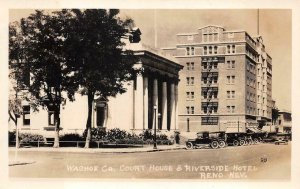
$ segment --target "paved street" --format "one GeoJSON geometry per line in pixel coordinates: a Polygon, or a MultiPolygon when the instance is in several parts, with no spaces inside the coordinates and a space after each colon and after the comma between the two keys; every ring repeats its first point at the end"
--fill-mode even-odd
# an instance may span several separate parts
{"type": "Polygon", "coordinates": [[[77,153],[33,151],[18,151],[10,150],[9,155],[10,160],[25,162],[18,165],[9,166],[10,177],[49,178],[152,178],[175,179],[272,179],[290,179],[291,165],[290,166],[291,152],[291,142],[289,145],[259,144],[258,145],[237,147],[229,147],[222,149],[209,149],[179,150],[155,152],[121,153],[77,153]]]}

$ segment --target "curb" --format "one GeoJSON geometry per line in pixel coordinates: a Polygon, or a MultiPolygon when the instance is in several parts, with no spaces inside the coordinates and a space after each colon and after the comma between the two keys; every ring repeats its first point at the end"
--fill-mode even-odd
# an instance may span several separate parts
{"type": "MultiPolygon", "coordinates": [[[[101,151],[101,147],[100,149],[87,149],[81,148],[77,150],[77,148],[66,149],[58,148],[39,148],[19,148],[18,151],[21,152],[56,152],[75,153],[137,153],[150,152],[154,152],[169,151],[185,149],[185,147],[176,147],[176,148],[154,149],[136,150],[129,151],[131,150],[125,151],[101,151]]],[[[12,152],[16,151],[15,148],[12,148],[8,150],[12,152]]]]}

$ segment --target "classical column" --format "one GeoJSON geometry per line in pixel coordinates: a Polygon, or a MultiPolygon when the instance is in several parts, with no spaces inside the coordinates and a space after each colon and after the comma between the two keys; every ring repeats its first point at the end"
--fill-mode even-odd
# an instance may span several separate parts
{"type": "Polygon", "coordinates": [[[143,129],[148,129],[148,77],[144,77],[144,86],[143,84],[144,89],[143,104],[143,129]]]}
{"type": "Polygon", "coordinates": [[[175,122],[176,118],[175,113],[175,84],[172,82],[170,86],[170,108],[171,112],[169,113],[171,113],[170,117],[171,115],[170,122],[170,130],[173,129],[175,129],[175,122]]]}
{"type": "Polygon", "coordinates": [[[175,130],[178,129],[178,82],[176,82],[175,85],[175,130]]]}
{"type": "Polygon", "coordinates": [[[137,73],[136,78],[136,82],[135,99],[135,104],[134,125],[134,129],[138,129],[138,130],[143,128],[143,110],[144,112],[143,105],[143,75],[141,73],[137,73]]]}
{"type": "Polygon", "coordinates": [[[154,124],[155,122],[157,126],[158,124],[158,81],[155,77],[153,80],[153,107],[150,107],[153,109],[155,105],[156,107],[156,112],[153,111],[153,117],[152,128],[153,130],[155,126],[154,124]],[[155,112],[156,114],[156,121],[154,120],[155,118],[155,112]]]}
{"type": "Polygon", "coordinates": [[[161,119],[162,123],[162,129],[167,129],[167,82],[164,81],[162,84],[162,115],[161,119]]]}

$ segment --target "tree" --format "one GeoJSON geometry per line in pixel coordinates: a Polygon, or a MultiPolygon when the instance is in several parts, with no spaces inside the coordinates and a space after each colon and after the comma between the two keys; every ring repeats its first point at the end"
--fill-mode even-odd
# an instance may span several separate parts
{"type": "Polygon", "coordinates": [[[55,133],[55,138],[53,147],[59,147],[59,130],[61,130],[60,123],[60,108],[65,99],[61,96],[63,91],[67,91],[68,95],[71,100],[74,93],[70,79],[71,72],[65,64],[64,52],[63,50],[65,38],[64,26],[67,22],[61,14],[44,14],[43,11],[37,10],[26,19],[21,19],[21,27],[20,27],[22,35],[25,40],[26,63],[24,65],[25,69],[30,70],[31,78],[31,83],[26,86],[33,98],[31,100],[37,107],[41,106],[46,108],[53,113],[54,117],[55,133]]]}
{"type": "Polygon", "coordinates": [[[74,82],[83,89],[82,94],[88,96],[88,115],[86,124],[87,134],[85,147],[89,149],[89,145],[91,137],[91,126],[92,106],[95,96],[101,96],[105,98],[109,96],[115,96],[116,94],[126,92],[126,89],[123,84],[132,79],[132,67],[134,60],[133,55],[131,51],[124,50],[124,44],[121,39],[126,38],[133,21],[130,19],[121,20],[118,16],[119,10],[90,9],[84,10],[72,9],[74,10],[69,10],[71,17],[70,25],[65,43],[65,51],[67,67],[74,71],[73,76],[74,82]]]}
{"type": "Polygon", "coordinates": [[[18,126],[18,119],[20,116],[22,112],[22,97],[20,94],[21,90],[20,92],[22,81],[22,68],[21,66],[22,62],[20,61],[24,60],[23,45],[24,40],[23,39],[18,30],[18,26],[19,26],[17,22],[9,24],[9,91],[8,108],[9,120],[11,120],[14,122],[16,129],[16,148],[19,148],[19,140],[18,133],[19,135],[18,126]]]}

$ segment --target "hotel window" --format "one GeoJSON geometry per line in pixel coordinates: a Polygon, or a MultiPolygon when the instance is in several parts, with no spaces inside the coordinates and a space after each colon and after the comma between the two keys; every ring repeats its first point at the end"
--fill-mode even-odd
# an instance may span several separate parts
{"type": "Polygon", "coordinates": [[[216,83],[217,83],[218,79],[218,77],[216,76],[214,77],[213,78],[213,82],[216,83]]]}
{"type": "Polygon", "coordinates": [[[187,70],[190,70],[190,63],[188,62],[187,61],[186,66],[187,70]]]}
{"type": "Polygon", "coordinates": [[[263,96],[263,105],[265,102],[265,98],[263,96]]]}
{"type": "Polygon", "coordinates": [[[257,72],[258,76],[260,73],[260,69],[258,67],[257,72]]]}
{"type": "Polygon", "coordinates": [[[207,55],[207,46],[204,46],[204,55],[207,55]]]}
{"type": "Polygon", "coordinates": [[[231,83],[235,83],[235,76],[231,76],[231,83]]]}
{"type": "Polygon", "coordinates": [[[189,107],[191,108],[191,114],[194,114],[194,106],[189,107]]]}
{"type": "Polygon", "coordinates": [[[186,47],[186,55],[190,55],[190,47],[186,47]]]}
{"type": "Polygon", "coordinates": [[[194,77],[191,77],[190,80],[190,84],[193,85],[194,85],[194,77]]]}
{"type": "Polygon", "coordinates": [[[228,69],[231,68],[230,61],[227,61],[227,67],[228,69]]]}
{"type": "Polygon", "coordinates": [[[189,114],[190,114],[190,107],[188,105],[186,108],[186,113],[189,114]]]}
{"type": "Polygon", "coordinates": [[[235,91],[231,91],[231,98],[235,98],[235,91]]]}
{"type": "Polygon", "coordinates": [[[194,70],[194,62],[191,62],[190,65],[190,70],[194,70]]]}
{"type": "Polygon", "coordinates": [[[227,113],[228,113],[232,112],[230,110],[230,106],[227,106],[227,113]]]}
{"type": "Polygon", "coordinates": [[[191,55],[194,55],[195,54],[195,50],[194,47],[191,47],[191,55]]]}
{"type": "Polygon", "coordinates": [[[216,92],[215,90],[213,94],[214,98],[217,98],[218,94],[217,90],[216,92]]]}
{"type": "Polygon", "coordinates": [[[230,76],[227,76],[227,83],[230,83],[230,76]]]}
{"type": "Polygon", "coordinates": [[[193,100],[194,98],[194,92],[191,92],[190,95],[190,99],[193,100]]]}
{"type": "Polygon", "coordinates": [[[205,63],[207,62],[203,63],[203,68],[206,69],[207,69],[207,63],[205,63]]]}
{"type": "Polygon", "coordinates": [[[209,54],[212,54],[212,46],[209,46],[209,54]]]}
{"type": "Polygon", "coordinates": [[[234,113],[235,113],[235,106],[231,106],[231,112],[234,113]]]}
{"type": "Polygon", "coordinates": [[[263,91],[265,91],[265,85],[263,85],[263,91]]]}
{"type": "Polygon", "coordinates": [[[216,61],[213,66],[214,66],[214,69],[217,69],[218,63],[216,61]]]}
{"type": "Polygon", "coordinates": [[[214,54],[217,54],[218,47],[216,46],[214,46],[214,54]]]}
{"type": "Polygon", "coordinates": [[[257,87],[259,90],[260,86],[260,82],[257,82],[257,87]]]}
{"type": "Polygon", "coordinates": [[[204,99],[207,99],[207,91],[203,91],[203,95],[204,99]]]}
{"type": "Polygon", "coordinates": [[[207,107],[203,107],[203,112],[206,113],[207,113],[207,107]]]}
{"type": "Polygon", "coordinates": [[[186,92],[186,100],[190,100],[190,92],[186,92]]]}
{"type": "Polygon", "coordinates": [[[30,125],[30,106],[28,105],[24,105],[23,108],[23,125],[30,125]]]}
{"type": "Polygon", "coordinates": [[[232,45],[232,53],[235,53],[235,45],[232,45]]]}
{"type": "Polygon", "coordinates": [[[235,66],[235,61],[233,61],[235,60],[231,61],[231,68],[233,68],[234,70],[235,66]]]}
{"type": "Polygon", "coordinates": [[[260,109],[257,109],[257,113],[259,116],[260,113],[260,109]]]}
{"type": "Polygon", "coordinates": [[[188,86],[190,83],[190,77],[188,77],[186,78],[187,84],[188,86]]]}
{"type": "Polygon", "coordinates": [[[231,97],[230,92],[231,91],[227,91],[227,98],[230,98],[231,97]]]}
{"type": "Polygon", "coordinates": [[[216,113],[217,113],[218,107],[217,106],[213,106],[215,107],[211,107],[213,108],[213,112],[216,113]]]}
{"type": "Polygon", "coordinates": [[[227,53],[230,54],[231,49],[230,45],[227,45],[227,53]]]}
{"type": "Polygon", "coordinates": [[[202,117],[201,120],[201,124],[204,125],[218,125],[218,117],[202,117]]]}

